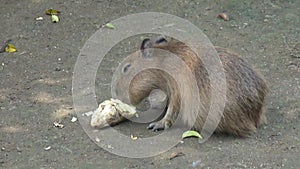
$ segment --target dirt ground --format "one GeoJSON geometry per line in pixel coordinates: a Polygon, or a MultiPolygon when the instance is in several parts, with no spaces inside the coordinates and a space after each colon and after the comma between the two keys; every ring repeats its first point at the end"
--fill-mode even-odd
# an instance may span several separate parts
{"type": "MultiPolygon", "coordinates": [[[[110,0],[106,1],[102,0],[87,1],[79,0],[62,1],[32,0],[0,0],[0,42],[10,39],[19,51],[12,53],[0,53],[0,149],[0,168],[104,168],[168,168],[172,169],[195,168],[299,168],[300,142],[300,5],[299,0],[264,0],[260,1],[250,0],[202,0],[180,1],[162,0],[152,1],[110,0]],[[199,144],[196,139],[190,138],[167,152],[155,157],[140,159],[131,159],[114,155],[104,150],[89,139],[78,121],[72,123],[71,118],[76,115],[72,106],[72,75],[75,63],[81,49],[88,38],[106,21],[113,20],[128,14],[147,11],[163,12],[179,16],[190,21],[201,29],[210,39],[213,44],[231,49],[239,53],[250,63],[264,75],[270,88],[267,104],[267,112],[268,123],[259,129],[256,134],[249,138],[242,139],[224,135],[215,135],[203,144],[199,144]],[[61,11],[60,22],[51,24],[50,16],[45,16],[45,9],[53,8],[61,11]],[[215,16],[222,11],[228,13],[230,20],[225,22],[215,16]],[[170,160],[168,159],[173,152],[181,152],[185,155],[170,160]],[[61,122],[65,127],[61,129],[52,126],[55,121],[61,122]],[[41,21],[35,21],[40,16],[45,19],[41,21]]],[[[112,50],[110,55],[118,56],[125,48],[112,50]]],[[[100,103],[109,91],[97,92],[103,94],[97,97],[100,103]]],[[[105,87],[105,83],[95,82],[100,86],[105,87]]],[[[97,80],[101,80],[101,76],[97,76],[97,80]]],[[[110,82],[108,78],[103,81],[110,82]]],[[[142,128],[146,132],[150,132],[142,128]]]]}

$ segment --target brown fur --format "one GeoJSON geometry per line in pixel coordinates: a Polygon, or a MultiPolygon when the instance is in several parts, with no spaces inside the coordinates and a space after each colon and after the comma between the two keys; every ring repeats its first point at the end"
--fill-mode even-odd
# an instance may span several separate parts
{"type": "MultiPolygon", "coordinates": [[[[168,74],[162,70],[154,69],[144,70],[135,76],[130,83],[129,88],[129,93],[131,104],[137,104],[143,99],[148,96],[153,89],[161,89],[167,94],[168,100],[168,106],[165,117],[157,123],[153,123],[149,128],[157,127],[157,129],[170,127],[180,113],[185,123],[196,130],[201,131],[208,114],[211,96],[211,88],[208,74],[202,62],[192,50],[184,44],[175,40],[164,45],[157,45],[153,47],[161,49],[174,53],[183,60],[196,78],[197,84],[199,89],[200,103],[194,103],[192,94],[186,94],[183,99],[191,103],[190,107],[186,107],[185,111],[179,113],[180,109],[181,97],[179,91],[179,87],[175,80],[168,74]],[[194,110],[200,111],[197,117],[193,114],[194,110]],[[191,122],[197,118],[195,123],[191,122]],[[196,108],[190,111],[187,110],[196,108]]],[[[267,92],[267,86],[263,78],[251,68],[252,67],[236,54],[226,49],[219,47],[215,47],[221,59],[225,72],[227,88],[225,108],[221,120],[216,129],[217,132],[223,132],[238,136],[249,136],[256,131],[256,128],[263,123],[264,115],[264,105],[267,92]]],[[[122,64],[124,65],[130,63],[131,70],[140,63],[136,60],[144,59],[138,51],[135,55],[129,57],[122,64]]],[[[126,81],[126,75],[121,72],[117,84],[116,92],[121,92],[123,82],[126,81]]],[[[188,87],[190,83],[188,79],[183,87],[188,87]]],[[[178,70],[178,76],[185,76],[178,70]]],[[[163,56],[159,62],[165,62],[163,56]]],[[[153,57],[158,57],[153,52],[153,57]]],[[[213,118],[212,123],[216,120],[213,118]]]]}

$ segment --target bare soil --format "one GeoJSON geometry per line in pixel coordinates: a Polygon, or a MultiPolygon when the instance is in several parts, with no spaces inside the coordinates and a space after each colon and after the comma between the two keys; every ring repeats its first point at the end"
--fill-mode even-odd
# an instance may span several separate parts
{"type": "MultiPolygon", "coordinates": [[[[300,1],[294,0],[264,0],[260,1],[250,0],[194,0],[189,1],[181,0],[177,1],[165,0],[150,1],[112,0],[106,1],[102,0],[86,1],[81,0],[61,1],[34,0],[20,1],[0,0],[0,42],[10,39],[19,51],[12,53],[0,53],[0,168],[120,168],[170,168],[174,169],[193,168],[299,168],[300,138],[300,1]],[[95,144],[86,134],[78,121],[71,123],[71,117],[76,116],[72,104],[72,75],[75,63],[81,49],[88,38],[105,22],[130,14],[147,11],[162,12],[173,14],[188,20],[200,28],[210,39],[214,45],[230,48],[238,53],[264,75],[270,88],[267,104],[267,112],[268,123],[260,128],[253,137],[241,139],[225,135],[215,135],[203,144],[199,144],[197,139],[191,138],[178,145],[167,152],[155,157],[142,159],[132,159],[116,156],[104,150],[95,144]],[[49,16],[45,15],[45,10],[51,8],[61,11],[60,22],[52,23],[49,16]],[[225,21],[216,17],[221,12],[226,12],[231,20],[225,21]],[[173,152],[181,152],[185,155],[168,160],[173,152]],[[55,121],[63,123],[65,127],[61,129],[52,126],[55,121]],[[38,22],[34,19],[41,16],[45,19],[38,22]],[[50,150],[44,150],[50,146],[50,150]]],[[[106,90],[97,91],[99,103],[105,98],[109,98],[109,74],[98,74],[96,84],[106,90]]],[[[109,55],[117,56],[127,51],[126,47],[113,50],[109,55]]],[[[100,67],[104,70],[109,70],[110,64],[106,67],[100,67]]],[[[142,125],[140,131],[148,132],[142,125]]],[[[108,60],[112,64],[116,63],[115,59],[108,60]]],[[[131,43],[139,44],[140,39],[131,43]]]]}

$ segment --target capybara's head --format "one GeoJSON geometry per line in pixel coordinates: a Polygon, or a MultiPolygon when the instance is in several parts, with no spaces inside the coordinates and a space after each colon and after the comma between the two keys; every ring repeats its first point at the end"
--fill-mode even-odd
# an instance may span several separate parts
{"type": "Polygon", "coordinates": [[[157,73],[153,73],[158,71],[159,63],[163,61],[163,57],[159,57],[160,53],[155,50],[167,43],[166,39],[162,37],[157,39],[154,44],[150,39],[144,39],[140,47],[140,50],[137,51],[125,58],[119,66],[113,78],[112,93],[113,97],[117,98],[127,103],[130,103],[134,105],[138,104],[143,99],[148,96],[153,89],[157,88],[156,83],[157,85],[157,73]]]}

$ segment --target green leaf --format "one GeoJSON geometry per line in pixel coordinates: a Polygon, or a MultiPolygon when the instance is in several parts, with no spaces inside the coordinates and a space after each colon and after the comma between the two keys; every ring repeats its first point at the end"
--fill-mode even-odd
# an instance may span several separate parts
{"type": "Polygon", "coordinates": [[[105,27],[112,29],[115,29],[115,26],[111,23],[107,23],[106,22],[105,27]]]}
{"type": "Polygon", "coordinates": [[[56,23],[59,22],[59,19],[57,15],[51,15],[52,22],[56,23]]]}
{"type": "Polygon", "coordinates": [[[193,137],[201,138],[202,140],[202,136],[196,131],[188,130],[190,131],[187,131],[182,134],[182,138],[193,137]]]}

